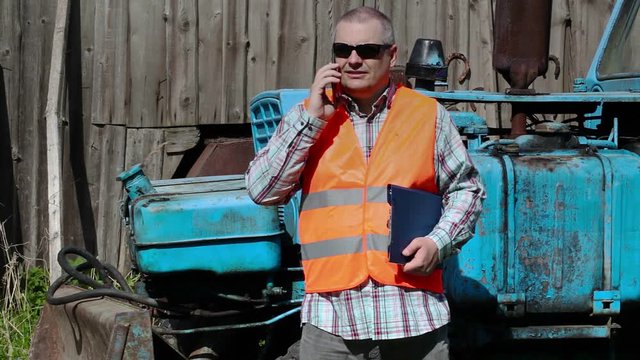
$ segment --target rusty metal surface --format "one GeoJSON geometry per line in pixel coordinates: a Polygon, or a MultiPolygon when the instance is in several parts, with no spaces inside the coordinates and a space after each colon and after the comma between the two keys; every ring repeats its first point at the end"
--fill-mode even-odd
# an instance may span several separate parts
{"type": "Polygon", "coordinates": [[[526,89],[536,77],[546,73],[549,59],[549,42],[551,11],[552,0],[521,0],[517,1],[505,0],[497,0],[494,30],[493,66],[513,88],[526,89]]]}
{"type": "MultiPolygon", "coordinates": [[[[546,73],[549,60],[549,46],[551,11],[552,0],[521,0],[517,1],[505,0],[497,0],[494,31],[493,65],[496,71],[500,73],[513,89],[520,90],[527,89],[536,78],[546,73]]],[[[526,115],[514,106],[511,121],[511,136],[518,136],[526,133],[526,115]]]]}
{"type": "MultiPolygon", "coordinates": [[[[112,299],[104,298],[71,302],[65,305],[56,306],[45,304],[41,317],[33,337],[30,352],[30,359],[38,360],[99,359],[154,359],[154,354],[150,315],[148,311],[112,299]]],[[[65,296],[85,291],[76,287],[70,286],[63,286],[56,292],[56,296],[65,296]]]]}
{"type": "Polygon", "coordinates": [[[513,104],[512,108],[511,129],[511,137],[515,137],[526,134],[526,113],[520,112],[517,106],[513,104]]]}
{"type": "Polygon", "coordinates": [[[212,140],[207,145],[186,176],[189,177],[241,174],[245,172],[248,167],[249,162],[253,159],[254,155],[253,143],[251,138],[244,138],[240,139],[218,139],[212,140]]]}

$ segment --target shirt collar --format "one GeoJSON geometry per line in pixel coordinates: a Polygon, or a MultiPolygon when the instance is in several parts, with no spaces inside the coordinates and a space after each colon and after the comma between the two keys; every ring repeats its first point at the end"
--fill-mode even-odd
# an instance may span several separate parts
{"type": "MultiPolygon", "coordinates": [[[[397,85],[393,82],[389,82],[389,84],[385,90],[375,102],[374,101],[372,115],[381,111],[386,107],[386,109],[391,109],[392,100],[397,90],[397,85]]],[[[357,105],[349,95],[341,94],[341,98],[345,105],[347,109],[351,112],[356,112],[361,113],[357,105]]]]}

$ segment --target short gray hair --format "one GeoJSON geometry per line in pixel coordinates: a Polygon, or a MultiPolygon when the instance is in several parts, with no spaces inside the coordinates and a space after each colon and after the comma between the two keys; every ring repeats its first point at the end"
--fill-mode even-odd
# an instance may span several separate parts
{"type": "Polygon", "coordinates": [[[362,6],[351,10],[342,15],[338,21],[338,24],[342,22],[351,22],[362,23],[372,19],[377,21],[381,24],[383,31],[383,44],[388,45],[395,44],[395,39],[393,27],[390,19],[385,14],[374,8],[362,6]]]}

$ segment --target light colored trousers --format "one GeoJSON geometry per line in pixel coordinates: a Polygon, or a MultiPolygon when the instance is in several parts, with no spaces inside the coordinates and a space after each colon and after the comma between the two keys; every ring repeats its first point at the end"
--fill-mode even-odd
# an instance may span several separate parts
{"type": "Polygon", "coordinates": [[[447,325],[431,332],[418,336],[400,339],[375,341],[371,340],[346,340],[309,324],[303,325],[300,347],[300,360],[431,360],[449,360],[447,329],[447,325]]]}

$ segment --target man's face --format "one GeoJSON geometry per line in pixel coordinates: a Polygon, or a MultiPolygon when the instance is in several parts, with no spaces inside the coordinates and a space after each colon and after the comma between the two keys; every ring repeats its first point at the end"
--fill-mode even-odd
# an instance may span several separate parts
{"type": "MultiPolygon", "coordinates": [[[[342,73],[341,82],[344,92],[355,99],[369,99],[379,94],[388,84],[391,67],[395,65],[397,58],[397,48],[395,44],[390,47],[384,48],[377,57],[364,59],[354,50],[346,57],[336,57],[335,62],[339,64],[342,73]]],[[[335,42],[355,46],[361,44],[383,44],[383,27],[377,20],[372,19],[362,23],[344,21],[339,23],[336,28],[335,42]]]]}

